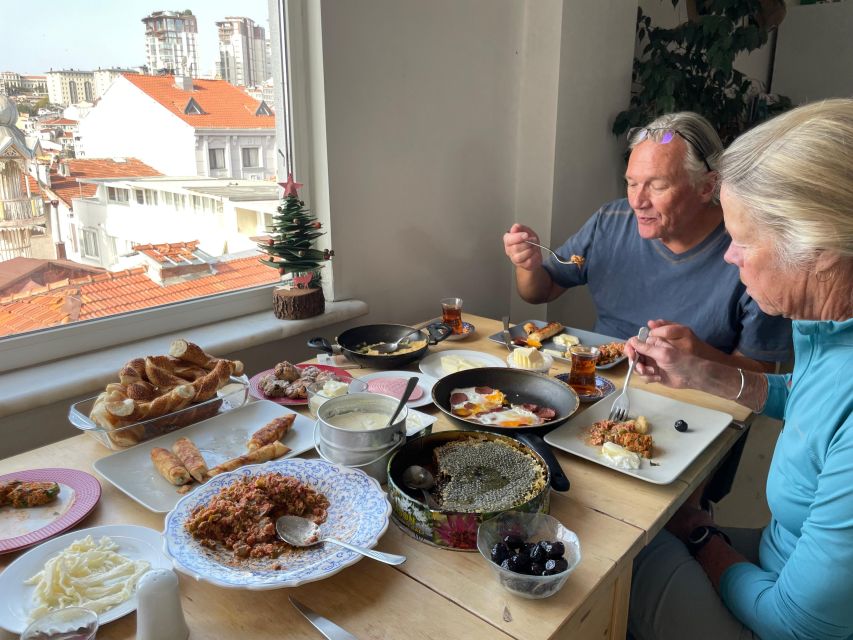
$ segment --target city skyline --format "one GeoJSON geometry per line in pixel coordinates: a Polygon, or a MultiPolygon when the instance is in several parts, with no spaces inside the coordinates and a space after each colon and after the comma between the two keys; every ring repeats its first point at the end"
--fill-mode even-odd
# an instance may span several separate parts
{"type": "Polygon", "coordinates": [[[127,0],[119,4],[108,0],[44,0],[40,4],[39,17],[27,22],[21,21],[20,28],[10,30],[5,40],[0,58],[1,71],[13,71],[21,74],[42,75],[50,70],[73,69],[92,71],[101,68],[128,68],[145,65],[145,27],[141,19],[155,11],[179,11],[190,9],[197,18],[200,74],[213,77],[218,56],[218,43],[216,22],[230,16],[249,17],[265,29],[269,38],[267,0],[184,0],[180,2],[153,0],[127,0]]]}

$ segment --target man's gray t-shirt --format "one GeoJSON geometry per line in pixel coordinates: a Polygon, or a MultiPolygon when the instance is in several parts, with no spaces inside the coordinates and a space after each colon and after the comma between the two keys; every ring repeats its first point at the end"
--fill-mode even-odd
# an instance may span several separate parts
{"type": "Polygon", "coordinates": [[[594,214],[576,234],[567,240],[557,252],[563,258],[576,254],[585,258],[584,266],[558,264],[550,254],[543,265],[556,283],[565,288],[587,284],[597,308],[598,317],[594,331],[622,339],[632,336],[651,319],[664,319],[686,325],[702,340],[725,353],[739,352],[748,357],[766,361],[786,361],[791,350],[791,323],[787,318],[764,315],[740,281],[738,268],[725,262],[723,256],[731,240],[722,224],[698,245],[681,254],[672,253],[659,239],[647,240],[640,237],[633,211],[625,198],[607,204],[594,214]]]}

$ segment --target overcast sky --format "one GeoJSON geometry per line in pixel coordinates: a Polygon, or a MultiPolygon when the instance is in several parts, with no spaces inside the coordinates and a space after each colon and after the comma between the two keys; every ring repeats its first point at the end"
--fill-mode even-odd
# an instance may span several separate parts
{"type": "Polygon", "coordinates": [[[3,37],[0,41],[0,71],[12,71],[23,74],[41,75],[52,69],[70,69],[93,70],[99,68],[140,66],[146,62],[143,18],[154,11],[179,11],[190,9],[196,17],[198,26],[199,65],[203,75],[213,74],[218,56],[217,30],[215,22],[229,16],[244,16],[252,19],[269,33],[267,0],[179,0],[171,3],[154,0],[38,0],[26,10],[18,0],[0,0],[0,13],[6,13],[13,4],[23,9],[10,24],[4,24],[3,37]]]}

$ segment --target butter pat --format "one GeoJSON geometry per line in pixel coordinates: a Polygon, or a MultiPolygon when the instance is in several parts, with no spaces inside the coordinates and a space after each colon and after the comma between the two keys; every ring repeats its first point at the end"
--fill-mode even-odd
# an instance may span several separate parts
{"type": "Polygon", "coordinates": [[[452,355],[441,357],[440,361],[442,368],[445,373],[453,373],[464,370],[480,368],[484,365],[477,362],[474,362],[458,356],[452,355]]]}
{"type": "Polygon", "coordinates": [[[513,353],[513,357],[516,367],[528,369],[541,369],[544,365],[544,359],[541,353],[536,348],[530,347],[516,349],[513,353]]]}
{"type": "Polygon", "coordinates": [[[602,446],[601,453],[605,461],[608,464],[616,468],[625,469],[638,469],[640,466],[641,458],[639,454],[629,451],[616,443],[606,442],[602,446]]]}
{"type": "Polygon", "coordinates": [[[556,344],[564,348],[564,350],[568,350],[569,347],[579,344],[580,342],[579,338],[576,336],[568,334],[559,334],[553,337],[553,342],[556,344]]]}
{"type": "Polygon", "coordinates": [[[348,389],[348,383],[343,382],[336,380],[327,380],[322,387],[322,395],[328,398],[337,397],[346,394],[348,389]]]}

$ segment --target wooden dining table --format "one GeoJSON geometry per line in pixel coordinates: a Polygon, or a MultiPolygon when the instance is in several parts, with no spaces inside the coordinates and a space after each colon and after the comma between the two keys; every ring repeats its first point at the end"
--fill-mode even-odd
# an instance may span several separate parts
{"type": "MultiPolygon", "coordinates": [[[[421,638],[515,638],[519,640],[558,638],[625,638],[633,559],[723,458],[741,434],[736,428],[726,429],[672,484],[654,485],[555,449],[555,455],[572,483],[570,492],[551,492],[550,513],[578,535],[583,558],[561,591],[544,600],[523,599],[505,591],[480,553],[442,550],[415,539],[392,520],[376,549],[407,556],[406,563],[393,567],[364,559],[326,579],[293,588],[263,591],[225,589],[178,573],[183,608],[192,638],[313,639],[321,636],[288,602],[289,594],[362,639],[421,638]]],[[[79,435],[0,461],[0,475],[34,468],[59,467],[91,472],[94,461],[114,453],[87,435],[79,435]]],[[[98,505],[74,530],[109,524],[133,524],[163,531],[164,515],[147,510],[100,477],[102,494],[98,505]]],[[[506,347],[487,338],[502,328],[497,320],[467,314],[465,320],[477,327],[473,336],[458,342],[443,341],[429,350],[468,349],[506,357],[506,347]]],[[[700,392],[668,389],[634,380],[632,386],[731,414],[737,423],[746,424],[751,416],[747,408],[700,392]]],[[[135,637],[135,613],[102,626],[97,637],[102,640],[127,640],[135,637]]],[[[437,416],[433,431],[457,428],[433,405],[419,409],[437,416]]],[[[600,373],[621,386],[627,367],[623,364],[600,373]]],[[[0,555],[1,570],[26,551],[0,555]]],[[[556,360],[551,375],[569,370],[567,364],[556,360]]],[[[350,371],[357,377],[374,371],[361,368],[350,371]]],[[[0,640],[16,637],[0,630],[0,640]]]]}

